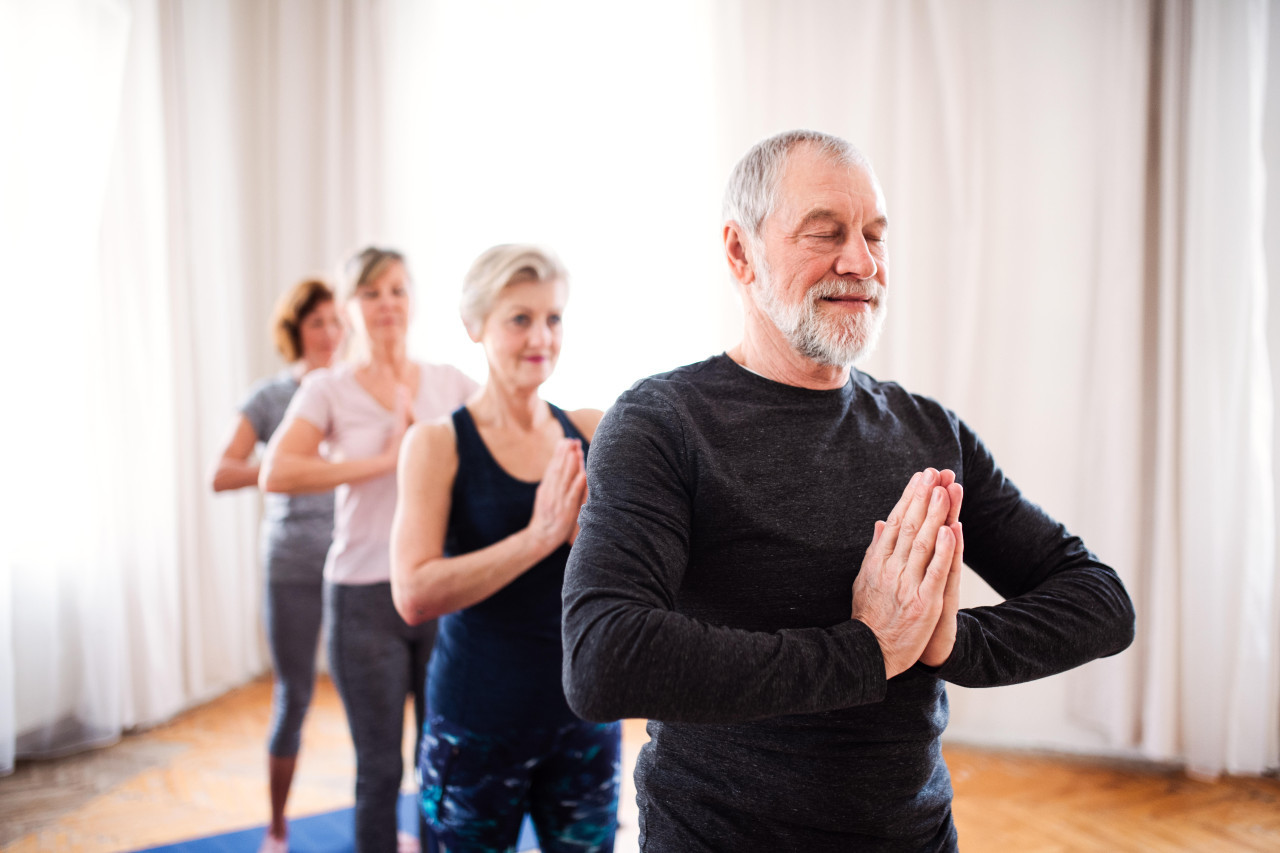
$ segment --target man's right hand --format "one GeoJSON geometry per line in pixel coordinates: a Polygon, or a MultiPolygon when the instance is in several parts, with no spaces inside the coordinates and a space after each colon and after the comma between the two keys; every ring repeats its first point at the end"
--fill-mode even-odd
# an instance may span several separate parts
{"type": "Polygon", "coordinates": [[[877,638],[884,658],[887,678],[891,678],[916,664],[933,635],[943,608],[945,588],[957,544],[954,531],[948,526],[953,493],[960,488],[954,484],[954,474],[929,469],[915,475],[885,522],[876,522],[875,532],[853,587],[852,617],[869,626],[877,638]]]}

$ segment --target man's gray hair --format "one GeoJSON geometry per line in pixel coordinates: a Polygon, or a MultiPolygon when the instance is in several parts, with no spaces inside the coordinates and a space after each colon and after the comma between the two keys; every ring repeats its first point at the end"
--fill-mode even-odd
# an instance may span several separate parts
{"type": "Polygon", "coordinates": [[[849,166],[870,166],[868,159],[850,143],[839,137],[813,130],[792,130],[775,135],[754,145],[735,166],[728,183],[723,203],[724,220],[738,222],[752,241],[758,241],[762,223],[773,211],[777,205],[778,183],[790,152],[799,145],[810,145],[836,162],[849,166]]]}

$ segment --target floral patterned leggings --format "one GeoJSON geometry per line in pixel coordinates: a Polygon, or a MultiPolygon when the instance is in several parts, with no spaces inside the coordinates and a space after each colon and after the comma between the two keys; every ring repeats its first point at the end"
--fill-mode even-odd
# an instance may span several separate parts
{"type": "Polygon", "coordinates": [[[418,767],[421,811],[447,853],[504,853],[515,850],[524,813],[530,813],[542,853],[609,853],[613,850],[620,774],[620,725],[578,721],[553,730],[524,731],[505,737],[470,732],[438,716],[432,716],[425,727],[418,767]]]}

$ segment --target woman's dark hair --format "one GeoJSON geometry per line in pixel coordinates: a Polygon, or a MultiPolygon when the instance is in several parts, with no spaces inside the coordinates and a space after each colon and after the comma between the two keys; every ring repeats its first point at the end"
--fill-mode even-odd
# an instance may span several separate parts
{"type": "Polygon", "coordinates": [[[287,361],[292,363],[302,358],[301,326],[306,317],[322,304],[335,300],[334,290],[326,283],[318,279],[307,279],[298,283],[283,294],[277,303],[271,325],[274,342],[278,351],[287,361]]]}

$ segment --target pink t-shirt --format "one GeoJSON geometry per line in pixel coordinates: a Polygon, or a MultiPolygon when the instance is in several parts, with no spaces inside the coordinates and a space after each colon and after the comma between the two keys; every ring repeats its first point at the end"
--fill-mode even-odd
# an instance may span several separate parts
{"type": "MultiPolygon", "coordinates": [[[[285,416],[285,421],[296,415],[322,430],[326,444],[325,454],[334,461],[375,457],[385,446],[394,422],[393,413],[381,405],[356,379],[353,365],[343,364],[330,369],[318,369],[306,375],[285,416]]],[[[336,584],[363,585],[390,581],[390,535],[397,496],[395,472],[338,486],[336,492],[333,538],[325,566],[325,579],[336,584]]],[[[455,367],[418,362],[420,378],[413,410],[415,422],[430,421],[455,410],[478,388],[477,384],[455,367]]]]}

